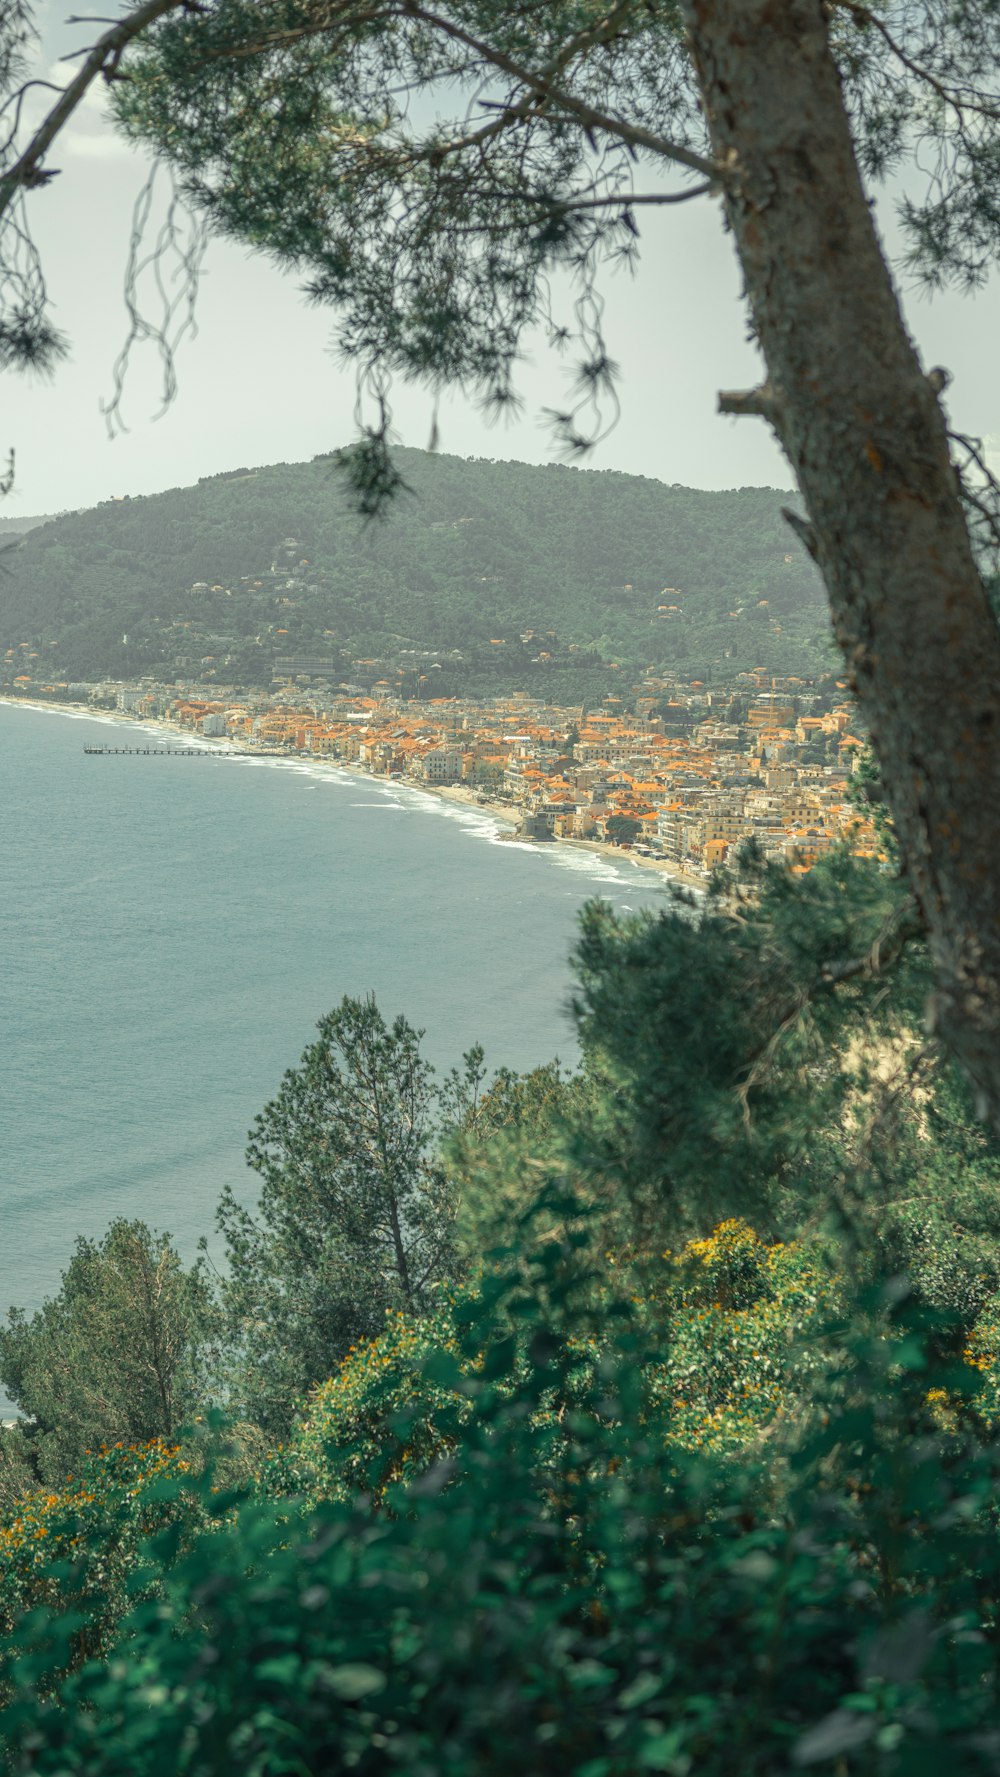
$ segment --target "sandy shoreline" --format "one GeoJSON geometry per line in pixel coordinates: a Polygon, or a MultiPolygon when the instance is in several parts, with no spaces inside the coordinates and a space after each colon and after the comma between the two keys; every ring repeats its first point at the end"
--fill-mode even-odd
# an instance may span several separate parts
{"type": "MultiPolygon", "coordinates": [[[[290,764],[307,760],[312,766],[325,766],[333,772],[345,772],[370,783],[401,786],[417,794],[442,799],[505,823],[513,836],[520,819],[519,811],[507,805],[486,799],[464,785],[430,785],[413,780],[383,777],[355,764],[303,752],[287,755],[290,764]]],[[[223,756],[233,756],[233,742],[194,734],[160,718],[136,715],[68,702],[50,703],[0,694],[0,703],[41,712],[79,716],[102,722],[114,722],[141,732],[155,729],[170,738],[188,738],[203,749],[223,756]]],[[[548,841],[524,840],[540,850],[568,847],[601,855],[616,863],[655,871],[660,877],[683,888],[704,893],[705,883],[657,858],[641,856],[607,842],[559,838],[548,841]]],[[[285,757],[261,753],[261,757],[285,757]]]]}
{"type": "MultiPolygon", "coordinates": [[[[652,870],[685,887],[705,892],[706,882],[670,865],[666,860],[637,854],[608,842],[577,839],[556,838],[550,841],[529,840],[525,842],[544,847],[549,844],[559,847],[566,846],[606,856],[618,863],[652,870]]],[[[433,794],[479,810],[507,823],[513,828],[518,826],[520,814],[509,805],[483,799],[475,792],[462,785],[444,786],[428,786],[404,779],[408,787],[427,794],[433,794]]]]}

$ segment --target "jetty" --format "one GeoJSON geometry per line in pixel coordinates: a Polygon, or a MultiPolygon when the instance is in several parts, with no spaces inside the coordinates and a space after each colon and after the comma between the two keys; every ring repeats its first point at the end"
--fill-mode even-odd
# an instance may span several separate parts
{"type": "Polygon", "coordinates": [[[85,745],[82,752],[91,756],[165,756],[195,758],[283,758],[295,756],[281,750],[249,749],[229,749],[222,751],[204,748],[159,746],[145,747],[116,747],[100,745],[85,745]]]}

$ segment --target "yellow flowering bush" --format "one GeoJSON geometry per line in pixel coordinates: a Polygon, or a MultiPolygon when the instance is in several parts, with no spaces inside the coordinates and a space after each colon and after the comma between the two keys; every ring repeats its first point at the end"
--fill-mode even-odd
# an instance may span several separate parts
{"type": "Polygon", "coordinates": [[[1000,1428],[1000,1298],[993,1296],[984,1303],[973,1325],[963,1354],[965,1361],[978,1375],[978,1384],[970,1398],[970,1404],[974,1412],[993,1434],[1000,1428]]]}
{"type": "Polygon", "coordinates": [[[784,1416],[822,1359],[820,1328],[836,1305],[835,1282],[818,1254],[804,1242],[766,1244],[745,1221],[726,1220],[706,1238],[690,1242],[678,1255],[668,1255],[673,1275],[665,1281],[663,1300],[670,1324],[663,1360],[650,1368],[648,1377],[652,1398],[669,1408],[670,1439],[687,1449],[738,1450],[784,1416]]]}
{"type": "Polygon", "coordinates": [[[132,1593],[143,1541],[162,1528],[195,1516],[194,1493],[184,1484],[190,1465],[180,1446],[157,1438],[141,1444],[104,1447],[89,1454],[80,1473],[68,1476],[61,1487],[27,1494],[0,1527],[0,1633],[6,1634],[23,1613],[31,1610],[76,1611],[81,1619],[74,1650],[77,1659],[98,1653],[132,1593]]]}
{"type": "Polygon", "coordinates": [[[961,1357],[969,1373],[960,1379],[953,1370],[948,1387],[936,1387],[928,1391],[924,1401],[931,1421],[937,1430],[955,1436],[968,1429],[970,1419],[980,1432],[992,1440],[1000,1430],[1000,1297],[991,1296],[984,1303],[968,1332],[961,1357]]]}
{"type": "Polygon", "coordinates": [[[429,1316],[412,1320],[399,1311],[390,1316],[382,1335],[351,1350],[335,1374],[312,1391],[289,1445],[272,1457],[260,1479],[268,1492],[302,1491],[316,1497],[345,1499],[365,1491],[380,1500],[389,1486],[412,1477],[453,1446],[453,1427],[467,1419],[472,1410],[471,1400],[451,1384],[433,1379],[434,1361],[443,1355],[458,1363],[458,1348],[450,1298],[444,1300],[429,1316]]]}
{"type": "MultiPolygon", "coordinates": [[[[313,1499],[348,1500],[362,1494],[381,1505],[392,1486],[413,1480],[433,1462],[446,1458],[461,1441],[462,1431],[489,1396],[509,1396],[530,1360],[500,1317],[491,1340],[477,1340],[475,1350],[463,1335],[463,1309],[481,1310],[474,1292],[458,1291],[442,1301],[431,1315],[411,1320],[400,1310],[390,1316],[384,1333],[351,1351],[334,1376],[313,1390],[288,1445],[273,1454],[258,1476],[262,1489],[273,1496],[300,1491],[313,1499]]],[[[595,1360],[600,1356],[596,1339],[583,1335],[565,1341],[569,1363],[559,1388],[544,1394],[532,1417],[534,1425],[558,1427],[561,1415],[593,1385],[595,1360]]]]}
{"type": "Polygon", "coordinates": [[[703,1296],[725,1308],[748,1308],[762,1296],[774,1294],[771,1258],[778,1249],[762,1242],[750,1225],[742,1219],[730,1218],[720,1223],[706,1238],[690,1241],[674,1260],[675,1269],[683,1276],[686,1296],[703,1296]]]}
{"type": "MultiPolygon", "coordinates": [[[[797,1388],[819,1363],[818,1328],[834,1305],[833,1284],[819,1257],[803,1244],[767,1244],[745,1222],[730,1220],[665,1261],[630,1307],[647,1329],[642,1343],[650,1409],[666,1428],[667,1439],[687,1449],[739,1450],[787,1412],[797,1388]]],[[[516,1341],[502,1372],[491,1368],[493,1346],[472,1353],[462,1344],[461,1321],[465,1295],[458,1291],[420,1321],[396,1312],[381,1335],[351,1351],[335,1374],[313,1391],[289,1443],[261,1472],[261,1485],[271,1494],[301,1491],[314,1498],[348,1499],[362,1492],[380,1505],[389,1487],[409,1480],[454,1449],[484,1387],[507,1389],[524,1363],[516,1341]]],[[[583,1333],[565,1343],[571,1362],[560,1395],[543,1400],[533,1417],[553,1423],[591,1383],[602,1353],[598,1340],[583,1333]]],[[[621,1269],[609,1254],[609,1278],[621,1269]]],[[[499,1326],[495,1346],[505,1345],[504,1328],[499,1326]]]]}

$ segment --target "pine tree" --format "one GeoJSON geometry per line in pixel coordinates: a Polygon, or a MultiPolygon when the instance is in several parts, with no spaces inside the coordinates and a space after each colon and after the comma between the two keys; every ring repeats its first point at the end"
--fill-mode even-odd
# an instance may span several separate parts
{"type": "Polygon", "coordinates": [[[100,1241],[79,1238],[57,1294],[30,1317],[13,1308],[0,1335],[0,1379],[27,1419],[20,1448],[33,1460],[41,1478],[57,1483],[80,1462],[84,1448],[170,1437],[205,1403],[207,1370],[217,1324],[207,1275],[201,1262],[185,1270],[167,1234],[152,1234],[145,1224],[118,1219],[100,1241]]]}
{"type": "Polygon", "coordinates": [[[438,1099],[431,1068],[420,1052],[420,1035],[402,1016],[387,1024],[373,999],[346,998],[319,1022],[319,1034],[253,1125],[246,1158],[261,1180],[260,1201],[248,1210],[227,1189],[216,1217],[226,1243],[227,1263],[220,1289],[231,1341],[230,1386],[245,1415],[273,1431],[286,1429],[298,1399],[310,1385],[326,1378],[351,1345],[380,1332],[391,1307],[420,1311],[451,1261],[453,1208],[450,1186],[430,1154],[438,1099]]]}

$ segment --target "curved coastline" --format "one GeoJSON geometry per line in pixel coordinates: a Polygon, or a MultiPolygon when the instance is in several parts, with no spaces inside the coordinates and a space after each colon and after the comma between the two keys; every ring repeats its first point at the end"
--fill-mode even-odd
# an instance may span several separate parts
{"type": "Polygon", "coordinates": [[[408,779],[386,779],[352,763],[304,754],[292,755],[261,754],[259,761],[245,753],[235,754],[230,741],[197,735],[164,720],[151,717],[139,719],[131,715],[69,702],[51,703],[0,693],[0,703],[18,708],[122,727],[137,733],[163,735],[219,757],[233,757],[244,763],[258,763],[304,769],[321,779],[349,777],[374,789],[389,790],[450,805],[471,817],[508,828],[502,840],[542,855],[565,856],[567,851],[600,860],[620,871],[626,881],[625,866],[654,872],[662,879],[665,894],[670,894],[672,884],[688,894],[704,895],[705,883],[661,860],[640,856],[606,842],[558,838],[543,842],[517,836],[518,815],[508,805],[482,799],[463,785],[429,785],[408,779]]]}

